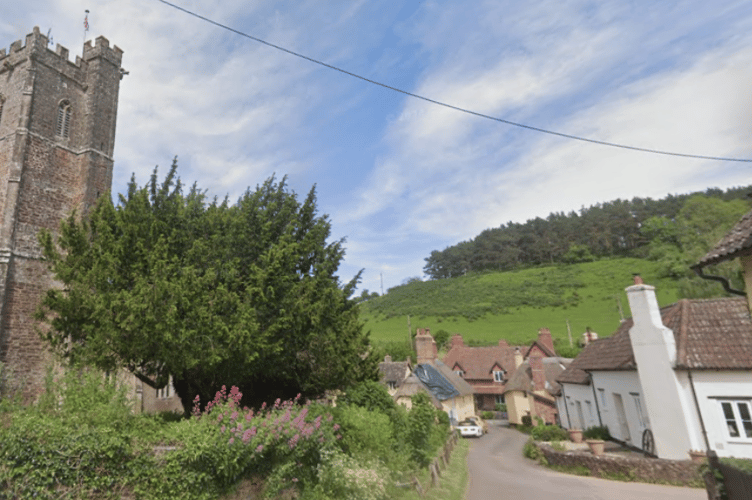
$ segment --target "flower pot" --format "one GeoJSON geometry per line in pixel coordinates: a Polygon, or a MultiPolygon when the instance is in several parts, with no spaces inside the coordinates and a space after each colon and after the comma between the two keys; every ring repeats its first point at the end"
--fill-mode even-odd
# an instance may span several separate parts
{"type": "Polygon", "coordinates": [[[583,431],[580,429],[570,429],[568,430],[569,436],[571,441],[575,443],[582,443],[583,439],[583,431]]]}
{"type": "Polygon", "coordinates": [[[597,439],[589,439],[586,441],[593,455],[598,456],[604,454],[605,445],[605,441],[597,439]]]}
{"type": "Polygon", "coordinates": [[[706,452],[705,451],[695,450],[690,450],[689,453],[691,461],[695,463],[702,463],[706,460],[707,456],[706,452]]]}

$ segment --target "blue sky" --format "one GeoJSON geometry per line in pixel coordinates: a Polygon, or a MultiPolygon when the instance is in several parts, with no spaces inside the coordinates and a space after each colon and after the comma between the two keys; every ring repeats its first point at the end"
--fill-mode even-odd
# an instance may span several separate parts
{"type": "MultiPolygon", "coordinates": [[[[0,46],[8,47],[37,25],[75,55],[82,52],[84,10],[90,9],[88,38],[103,35],[124,50],[123,66],[131,73],[121,82],[113,190],[121,193],[133,172],[142,185],[157,164],[163,173],[177,154],[182,181],[196,183],[211,195],[236,197],[273,174],[287,177],[292,188],[302,196],[316,183],[320,210],[331,216],[334,238],[346,238],[347,256],[339,272],[344,282],[364,268],[362,288],[378,291],[400,284],[407,277],[419,276],[429,253],[471,238],[484,229],[618,198],[657,197],[713,187],[724,188],[752,183],[752,164],[667,157],[588,144],[540,134],[450,110],[372,85],[217,28],[154,0],[2,0],[0,46]]],[[[177,4],[266,41],[406,91],[496,117],[599,140],[700,155],[752,158],[752,2],[482,1],[221,1],[176,0],[177,4]]]]}

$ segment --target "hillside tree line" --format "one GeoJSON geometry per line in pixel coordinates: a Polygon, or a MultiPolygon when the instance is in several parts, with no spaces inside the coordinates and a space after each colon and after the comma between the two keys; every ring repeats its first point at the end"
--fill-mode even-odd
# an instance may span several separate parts
{"type": "Polygon", "coordinates": [[[473,272],[504,271],[550,264],[585,262],[607,257],[631,257],[648,258],[662,262],[667,276],[679,277],[689,271],[688,266],[699,259],[749,208],[747,196],[752,190],[752,186],[725,189],[710,188],[703,192],[680,195],[671,195],[659,200],[635,197],[631,200],[616,200],[597,204],[579,211],[551,213],[545,219],[537,217],[524,223],[509,222],[496,228],[486,229],[474,238],[440,250],[434,250],[425,260],[424,273],[431,279],[453,278],[473,272]]]}

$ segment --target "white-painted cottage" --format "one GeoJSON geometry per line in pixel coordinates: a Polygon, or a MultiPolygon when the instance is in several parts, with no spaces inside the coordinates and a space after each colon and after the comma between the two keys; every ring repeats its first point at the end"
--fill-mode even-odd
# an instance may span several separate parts
{"type": "Polygon", "coordinates": [[[639,282],[627,289],[633,319],[625,321],[611,337],[591,343],[557,379],[563,388],[557,400],[562,426],[569,428],[583,428],[606,425],[614,438],[662,458],[687,459],[689,450],[713,449],[721,456],[752,458],[752,324],[746,300],[739,298],[687,300],[659,309],[653,287],[639,282]]]}
{"type": "Polygon", "coordinates": [[[662,458],[687,459],[689,450],[714,450],[719,456],[752,458],[752,320],[750,316],[752,293],[752,210],[693,268],[702,277],[721,282],[730,293],[747,297],[694,300],[683,300],[659,310],[653,287],[645,284],[636,276],[634,285],[626,289],[632,314],[611,337],[594,342],[584,349],[558,378],[563,390],[557,401],[563,426],[570,428],[586,428],[596,425],[607,425],[613,437],[662,458]],[[744,273],[746,291],[733,290],[723,278],[705,276],[704,270],[708,266],[736,258],[740,259],[744,273]]]}

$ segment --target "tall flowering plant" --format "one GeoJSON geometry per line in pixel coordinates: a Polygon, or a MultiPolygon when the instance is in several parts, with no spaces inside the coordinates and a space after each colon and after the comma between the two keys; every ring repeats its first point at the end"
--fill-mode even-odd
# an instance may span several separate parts
{"type": "Polygon", "coordinates": [[[316,471],[322,456],[322,450],[331,448],[334,442],[342,436],[338,434],[339,428],[330,414],[310,415],[310,402],[301,405],[299,394],[295,399],[286,401],[277,400],[270,406],[264,405],[257,411],[239,405],[242,394],[235,386],[228,393],[224,385],[204,410],[200,411],[200,398],[196,397],[192,414],[194,424],[201,427],[208,438],[192,444],[195,448],[190,458],[191,465],[211,472],[221,486],[229,486],[238,481],[241,477],[256,473],[265,474],[268,478],[267,483],[271,489],[280,489],[294,485],[298,487],[316,481],[316,471]]]}

